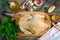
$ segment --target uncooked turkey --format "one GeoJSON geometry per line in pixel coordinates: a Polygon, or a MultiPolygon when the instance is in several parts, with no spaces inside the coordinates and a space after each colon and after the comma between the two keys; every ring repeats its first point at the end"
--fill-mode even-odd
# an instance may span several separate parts
{"type": "Polygon", "coordinates": [[[19,26],[21,31],[25,33],[23,34],[37,34],[44,30],[44,29],[48,27],[47,23],[45,21],[45,16],[43,15],[35,14],[29,15],[31,14],[25,14],[24,16],[19,19],[19,26]]]}

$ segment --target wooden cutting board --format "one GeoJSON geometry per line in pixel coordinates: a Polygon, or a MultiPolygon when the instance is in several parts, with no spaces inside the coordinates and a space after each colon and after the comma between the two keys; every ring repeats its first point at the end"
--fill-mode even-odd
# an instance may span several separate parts
{"type": "Polygon", "coordinates": [[[12,19],[16,21],[16,25],[18,25],[19,19],[21,15],[22,13],[22,15],[29,14],[37,14],[44,15],[46,17],[46,21],[48,25],[49,26],[38,34],[36,34],[38,35],[34,34],[29,35],[31,34],[27,35],[26,35],[22,32],[19,32],[18,35],[20,36],[42,36],[43,35],[50,29],[51,25],[50,17],[48,16],[49,15],[43,12],[20,12],[16,13],[14,17],[12,19]]]}

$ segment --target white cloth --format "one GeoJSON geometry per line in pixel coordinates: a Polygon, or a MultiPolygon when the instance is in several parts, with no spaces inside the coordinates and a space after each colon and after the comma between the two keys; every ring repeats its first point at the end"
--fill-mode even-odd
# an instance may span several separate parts
{"type": "MultiPolygon", "coordinates": [[[[60,32],[57,28],[53,27],[46,33],[46,34],[39,38],[37,39],[40,40],[60,40],[60,32]]],[[[60,23],[59,23],[56,24],[60,26],[59,24],[60,24],[60,23]]]]}

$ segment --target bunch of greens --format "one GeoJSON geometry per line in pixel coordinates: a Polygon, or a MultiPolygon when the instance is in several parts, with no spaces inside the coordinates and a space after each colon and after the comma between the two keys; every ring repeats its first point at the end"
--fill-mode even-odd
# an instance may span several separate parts
{"type": "Polygon", "coordinates": [[[0,25],[0,36],[5,37],[6,37],[7,40],[15,40],[16,38],[17,33],[18,31],[18,27],[15,26],[14,22],[12,22],[10,18],[5,17],[3,21],[0,25]]]}

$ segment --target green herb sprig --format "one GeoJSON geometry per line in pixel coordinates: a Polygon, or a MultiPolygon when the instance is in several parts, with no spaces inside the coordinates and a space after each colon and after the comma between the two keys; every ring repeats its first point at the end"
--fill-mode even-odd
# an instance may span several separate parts
{"type": "Polygon", "coordinates": [[[6,37],[7,40],[15,40],[16,38],[17,33],[18,31],[18,27],[13,23],[15,22],[12,22],[10,18],[5,17],[3,21],[0,25],[0,36],[5,37],[6,37]]]}

